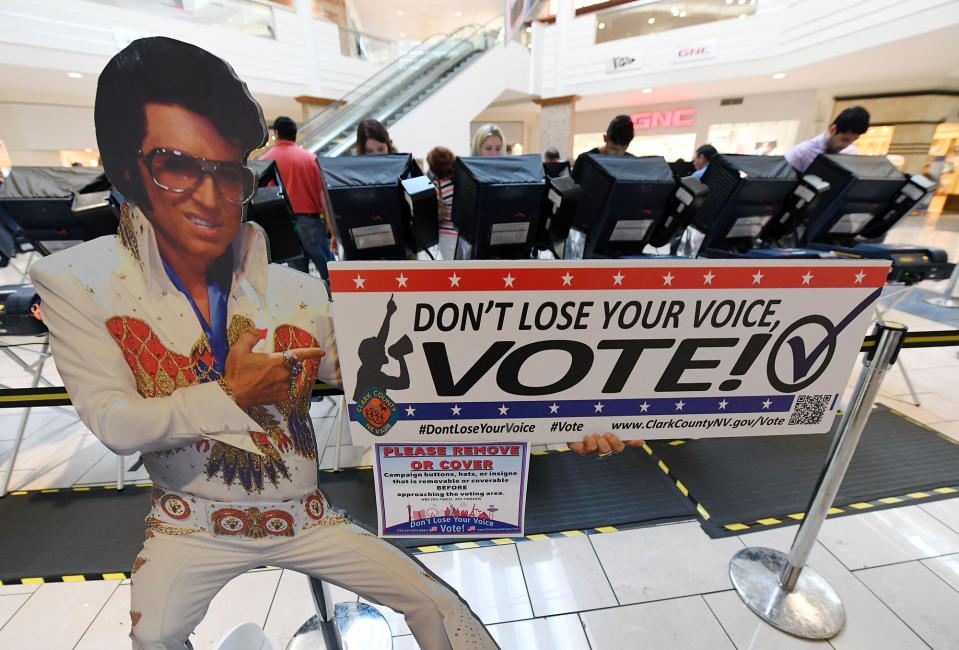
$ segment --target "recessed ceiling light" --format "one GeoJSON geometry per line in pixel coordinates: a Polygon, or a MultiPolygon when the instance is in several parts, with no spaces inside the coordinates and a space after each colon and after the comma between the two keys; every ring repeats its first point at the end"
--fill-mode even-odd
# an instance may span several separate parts
{"type": "Polygon", "coordinates": [[[82,78],[84,76],[80,73],[74,72],[70,72],[66,73],[68,77],[76,79],[82,78]]]}
{"type": "Polygon", "coordinates": [[[402,10],[397,10],[396,12],[398,16],[400,16],[404,15],[404,11],[402,10]]]}
{"type": "Polygon", "coordinates": [[[462,12],[460,11],[456,11],[455,14],[456,17],[458,17],[462,16],[462,12]]]}
{"type": "Polygon", "coordinates": [[[733,0],[726,0],[726,4],[732,4],[733,0]]]}
{"type": "Polygon", "coordinates": [[[683,18],[686,17],[687,13],[685,10],[684,10],[679,13],[679,17],[683,18]]]}
{"type": "Polygon", "coordinates": [[[674,16],[678,16],[680,11],[678,8],[679,7],[672,7],[671,10],[672,15],[674,16]]]}
{"type": "Polygon", "coordinates": [[[740,14],[739,17],[740,21],[741,20],[746,18],[746,14],[740,14]]]}
{"type": "Polygon", "coordinates": [[[776,73],[772,75],[773,80],[774,79],[782,79],[786,77],[786,73],[776,73]]]}
{"type": "Polygon", "coordinates": [[[606,25],[604,22],[600,22],[597,26],[597,28],[601,30],[604,29],[605,29],[606,25]]]}
{"type": "Polygon", "coordinates": [[[643,88],[641,92],[644,94],[649,94],[653,92],[652,88],[643,88]]]}
{"type": "Polygon", "coordinates": [[[655,19],[656,18],[652,17],[648,19],[648,24],[653,24],[655,23],[655,19]]]}
{"type": "Polygon", "coordinates": [[[406,36],[405,32],[402,32],[399,34],[401,38],[405,38],[406,36]]]}
{"type": "Polygon", "coordinates": [[[92,149],[88,148],[86,148],[85,147],[84,152],[92,152],[92,149]]]}

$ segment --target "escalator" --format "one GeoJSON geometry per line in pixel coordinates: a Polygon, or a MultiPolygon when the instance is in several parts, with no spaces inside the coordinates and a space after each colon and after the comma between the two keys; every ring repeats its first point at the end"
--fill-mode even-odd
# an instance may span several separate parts
{"type": "Polygon", "coordinates": [[[502,16],[482,25],[466,25],[447,35],[434,35],[394,60],[342,98],[331,104],[300,127],[299,145],[321,156],[350,155],[354,149],[357,124],[364,119],[376,119],[389,128],[416,106],[485,52],[502,41],[502,16]]]}

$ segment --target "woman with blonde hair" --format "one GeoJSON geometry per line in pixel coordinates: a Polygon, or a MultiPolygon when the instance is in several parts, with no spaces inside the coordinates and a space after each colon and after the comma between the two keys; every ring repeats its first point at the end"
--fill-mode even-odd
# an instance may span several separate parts
{"type": "Polygon", "coordinates": [[[472,142],[471,156],[497,156],[504,155],[505,136],[499,126],[495,124],[489,123],[480,127],[474,135],[472,142]]]}

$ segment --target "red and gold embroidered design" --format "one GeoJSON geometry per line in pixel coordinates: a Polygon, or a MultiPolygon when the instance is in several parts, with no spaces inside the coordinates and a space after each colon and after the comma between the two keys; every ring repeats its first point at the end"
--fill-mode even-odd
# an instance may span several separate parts
{"type": "Polygon", "coordinates": [[[307,498],[305,504],[305,509],[307,516],[314,520],[321,520],[325,513],[324,501],[320,496],[314,494],[307,498]]]}
{"type": "MultiPolygon", "coordinates": [[[[289,398],[278,404],[277,408],[287,420],[288,428],[295,453],[308,459],[316,459],[316,443],[309,412],[312,389],[317,377],[320,361],[312,359],[303,362],[303,369],[291,383],[289,398]]],[[[281,352],[292,349],[319,347],[317,339],[304,330],[290,324],[283,324],[274,328],[274,351],[281,352]]]]}
{"type": "Polygon", "coordinates": [[[221,535],[242,535],[249,529],[250,525],[249,518],[243,510],[232,508],[224,508],[214,511],[211,515],[211,519],[214,529],[214,534],[221,535]]]}
{"type": "Polygon", "coordinates": [[[251,438],[256,446],[265,455],[261,456],[220,442],[214,442],[209,452],[206,467],[206,474],[211,477],[221,472],[227,485],[231,485],[237,480],[247,491],[262,490],[265,477],[276,488],[280,477],[290,480],[290,474],[277,449],[269,442],[270,438],[279,441],[281,437],[286,437],[276,422],[262,406],[255,406],[249,410],[250,417],[267,430],[269,437],[259,432],[251,432],[251,438]]]}
{"type": "Polygon", "coordinates": [[[131,575],[136,573],[141,567],[149,561],[145,558],[138,555],[135,560],[132,567],[131,571],[131,575]]]}
{"type": "MultiPolygon", "coordinates": [[[[190,534],[197,532],[201,532],[203,528],[187,528],[168,524],[151,515],[146,518],[146,522],[148,530],[157,533],[176,536],[190,534]]],[[[147,539],[151,538],[148,534],[147,539]]]]}
{"type": "MultiPolygon", "coordinates": [[[[105,325],[120,348],[136,379],[138,393],[145,398],[167,397],[177,389],[219,378],[213,364],[214,357],[211,346],[204,335],[194,345],[188,357],[165,348],[147,323],[140,319],[128,316],[118,316],[109,319],[105,325]]],[[[272,446],[260,447],[266,456],[254,454],[220,442],[214,442],[209,448],[206,473],[209,478],[221,473],[226,485],[232,485],[236,480],[248,491],[263,490],[264,476],[276,487],[280,477],[290,479],[288,470],[277,451],[272,446]]],[[[243,327],[252,326],[252,320],[235,314],[230,329],[238,336],[243,327]]],[[[280,444],[282,431],[276,421],[272,420],[273,430],[267,432],[280,444]]],[[[149,453],[164,456],[183,450],[180,448],[149,453]]],[[[262,426],[269,418],[263,418],[263,422],[257,420],[262,426]]]]}
{"type": "Polygon", "coordinates": [[[294,533],[294,519],[291,514],[282,510],[270,510],[263,513],[260,517],[260,524],[265,532],[270,535],[277,536],[292,536],[294,533]]]}
{"type": "Polygon", "coordinates": [[[264,512],[255,507],[243,508],[221,508],[212,512],[211,517],[214,535],[242,536],[253,538],[262,538],[268,536],[279,536],[292,537],[295,532],[293,515],[283,510],[275,509],[264,512]]]}
{"type": "Polygon", "coordinates": [[[250,318],[237,314],[232,317],[227,329],[227,338],[229,347],[235,344],[241,334],[248,331],[257,331],[255,324],[250,318]]]}
{"type": "Polygon", "coordinates": [[[180,496],[172,494],[167,494],[160,499],[160,506],[164,514],[176,520],[183,520],[189,517],[191,511],[188,503],[180,496]]]}
{"type": "Polygon", "coordinates": [[[212,350],[204,337],[194,345],[190,357],[180,355],[167,349],[143,320],[127,316],[111,317],[106,323],[107,329],[120,348],[136,379],[138,393],[145,398],[170,396],[176,389],[204,381],[212,368],[212,350]]]}
{"type": "Polygon", "coordinates": [[[303,526],[303,530],[314,528],[320,526],[334,526],[349,523],[349,519],[343,515],[336,512],[331,508],[321,493],[317,492],[309,496],[302,502],[304,510],[308,518],[307,523],[303,526]]]}

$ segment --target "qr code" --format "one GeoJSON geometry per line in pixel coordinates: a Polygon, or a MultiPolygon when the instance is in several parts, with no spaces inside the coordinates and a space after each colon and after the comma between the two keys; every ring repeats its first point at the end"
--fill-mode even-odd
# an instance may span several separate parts
{"type": "Polygon", "coordinates": [[[833,398],[833,395],[800,395],[797,399],[795,408],[788,423],[790,425],[812,425],[820,423],[833,398]]]}

